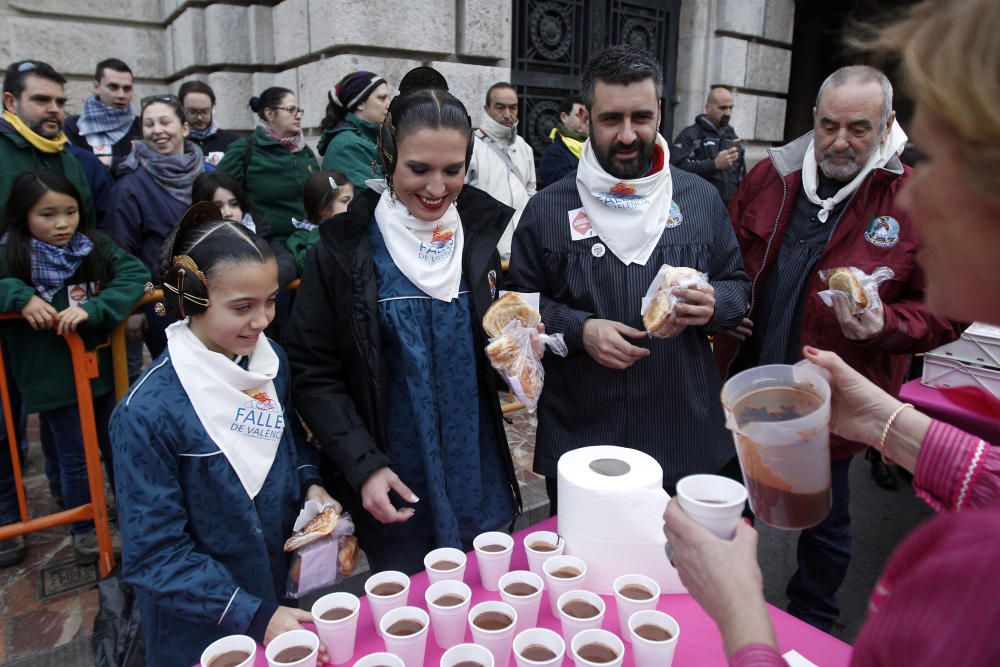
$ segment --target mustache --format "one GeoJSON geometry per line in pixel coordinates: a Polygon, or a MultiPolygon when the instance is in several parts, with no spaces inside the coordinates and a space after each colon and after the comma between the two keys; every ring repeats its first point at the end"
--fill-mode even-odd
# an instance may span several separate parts
{"type": "Polygon", "coordinates": [[[635,150],[639,151],[641,153],[646,144],[640,139],[638,139],[630,144],[626,144],[619,142],[615,142],[610,148],[608,152],[609,156],[621,152],[627,152],[635,150]]]}
{"type": "Polygon", "coordinates": [[[856,151],[849,147],[842,151],[835,151],[831,149],[826,150],[823,155],[824,159],[839,158],[855,159],[857,155],[856,151]]]}

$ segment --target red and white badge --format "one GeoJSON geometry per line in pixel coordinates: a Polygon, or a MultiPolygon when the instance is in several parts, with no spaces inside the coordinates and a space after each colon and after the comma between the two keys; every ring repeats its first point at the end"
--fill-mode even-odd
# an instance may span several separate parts
{"type": "Polygon", "coordinates": [[[88,288],[87,284],[76,284],[67,286],[67,295],[68,303],[70,307],[82,305],[88,301],[88,288]]]}
{"type": "Polygon", "coordinates": [[[576,209],[567,212],[571,235],[571,240],[575,241],[587,239],[597,235],[593,228],[590,219],[582,206],[581,208],[576,209]]]}

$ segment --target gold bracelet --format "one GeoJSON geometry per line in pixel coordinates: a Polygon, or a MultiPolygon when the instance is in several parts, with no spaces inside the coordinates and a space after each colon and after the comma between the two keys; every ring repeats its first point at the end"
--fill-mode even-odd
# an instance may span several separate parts
{"type": "Polygon", "coordinates": [[[885,447],[888,434],[894,422],[900,413],[906,408],[913,408],[914,406],[909,403],[903,403],[894,410],[888,418],[882,431],[878,447],[878,451],[885,457],[885,447]]]}

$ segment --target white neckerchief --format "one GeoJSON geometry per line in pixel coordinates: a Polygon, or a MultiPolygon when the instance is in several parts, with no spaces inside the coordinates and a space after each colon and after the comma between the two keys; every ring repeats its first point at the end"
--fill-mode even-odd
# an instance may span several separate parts
{"type": "Polygon", "coordinates": [[[491,139],[499,143],[506,144],[512,143],[513,139],[516,135],[516,122],[512,127],[508,127],[498,122],[487,114],[484,114],[481,120],[479,129],[491,139]]]}
{"type": "Polygon", "coordinates": [[[393,200],[390,191],[382,192],[375,210],[375,219],[393,261],[403,274],[419,289],[435,299],[450,302],[458,296],[461,279],[464,236],[460,217],[455,205],[449,205],[439,220],[428,222],[414,217],[402,202],[393,200]]]}
{"type": "Polygon", "coordinates": [[[833,196],[824,200],[817,195],[818,181],[818,165],[815,153],[815,138],[810,142],[806,150],[802,170],[802,189],[809,201],[822,208],[817,215],[821,222],[826,222],[830,212],[841,202],[848,198],[860,185],[872,170],[883,167],[892,157],[905,148],[907,136],[895,120],[886,138],[872,154],[866,164],[856,176],[833,196]]]}
{"type": "Polygon", "coordinates": [[[577,170],[577,188],[584,208],[594,230],[608,248],[626,265],[633,263],[644,265],[657,245],[669,217],[672,198],[672,181],[669,168],[669,152],[666,140],[657,132],[656,143],[663,152],[663,166],[656,174],[633,180],[623,180],[608,174],[598,162],[590,139],[585,142],[577,170]]]}
{"type": "Polygon", "coordinates": [[[199,420],[211,439],[220,449],[236,473],[251,500],[259,493],[271,468],[285,425],[284,413],[273,383],[279,368],[279,359],[262,332],[245,370],[225,355],[210,350],[189,328],[189,319],[169,325],[166,331],[171,361],[199,420]]]}

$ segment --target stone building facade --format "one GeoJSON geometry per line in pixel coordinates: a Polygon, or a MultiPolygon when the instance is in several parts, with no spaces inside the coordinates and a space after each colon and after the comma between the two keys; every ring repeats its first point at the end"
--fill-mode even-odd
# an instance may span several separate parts
{"type": "MultiPolygon", "coordinates": [[[[217,120],[223,128],[251,130],[255,121],[247,106],[248,99],[270,85],[279,85],[297,91],[305,111],[303,124],[314,141],[327,103],[326,92],[347,72],[361,68],[378,72],[394,86],[409,68],[426,63],[439,69],[477,122],[483,106],[483,94],[492,82],[511,79],[512,45],[517,43],[511,16],[518,5],[523,13],[537,5],[558,6],[559,0],[247,0],[222,2],[170,0],[0,0],[0,67],[20,59],[43,58],[68,77],[69,113],[78,112],[90,90],[94,65],[102,58],[119,57],[135,71],[137,96],[176,90],[185,80],[200,79],[211,85],[218,95],[217,120]]],[[[783,140],[795,2],[784,0],[662,0],[678,17],[669,52],[676,54],[675,96],[665,100],[665,111],[672,114],[674,132],[694,121],[712,84],[732,85],[737,98],[732,124],[745,140],[751,157],[762,155],[764,147],[783,140]]],[[[628,0],[563,0],[581,7],[598,2],[628,4],[628,0]]]]}

